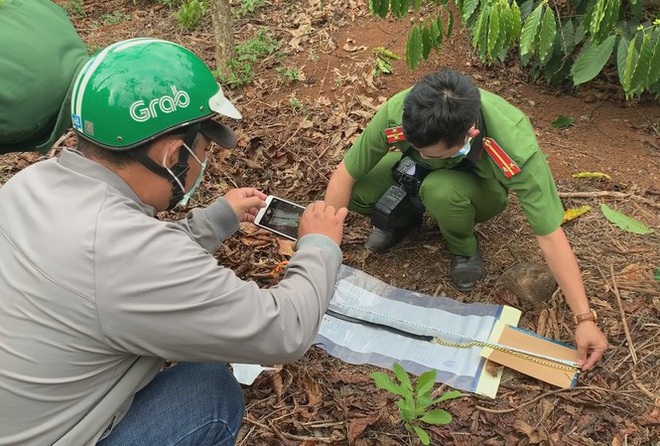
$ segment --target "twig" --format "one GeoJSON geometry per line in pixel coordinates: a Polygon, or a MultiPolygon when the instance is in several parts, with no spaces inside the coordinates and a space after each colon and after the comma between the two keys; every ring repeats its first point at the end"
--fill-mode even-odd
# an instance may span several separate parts
{"type": "Polygon", "coordinates": [[[329,71],[330,63],[330,58],[333,56],[329,55],[328,54],[328,58],[325,71],[322,79],[320,83],[320,86],[318,90],[318,94],[320,95],[323,91],[328,71],[329,71]]]}
{"type": "Polygon", "coordinates": [[[301,422],[300,424],[303,426],[310,427],[308,428],[315,429],[327,427],[336,427],[338,428],[344,426],[345,422],[344,421],[330,422],[323,422],[314,421],[310,422],[301,422]]]}
{"type": "Polygon", "coordinates": [[[491,409],[476,405],[474,406],[478,409],[490,413],[498,414],[514,412],[515,411],[534,403],[539,400],[548,396],[568,391],[591,390],[596,390],[609,392],[614,393],[618,391],[605,388],[592,386],[588,386],[584,387],[580,387],[568,388],[559,389],[542,394],[518,406],[506,409],[491,409]]]}
{"type": "MultiPolygon", "coordinates": [[[[634,364],[633,366],[628,369],[628,370],[618,377],[619,380],[622,381],[628,373],[634,373],[634,366],[635,368],[634,364]]],[[[651,351],[651,352],[642,357],[639,362],[644,364],[644,361],[650,357],[655,355],[655,351],[651,351]]],[[[642,375],[643,376],[647,373],[648,373],[648,369],[646,373],[645,371],[642,375]]],[[[615,371],[616,370],[611,371],[614,373],[615,371]]],[[[625,358],[626,359],[627,359],[629,355],[625,358]]],[[[649,370],[653,370],[654,369],[649,369],[649,370]]]]}
{"type": "Polygon", "coordinates": [[[616,282],[612,263],[610,263],[610,270],[612,281],[612,290],[615,295],[621,318],[625,335],[627,340],[633,362],[636,366],[638,360],[630,334],[627,323],[624,310],[619,292],[617,286],[616,282]]]}
{"type": "Polygon", "coordinates": [[[313,443],[317,442],[324,443],[334,443],[345,439],[345,437],[326,437],[306,436],[296,435],[285,432],[279,431],[275,431],[280,433],[283,436],[290,440],[294,440],[300,442],[309,442],[313,443]]]}
{"type": "Polygon", "coordinates": [[[241,446],[245,445],[252,433],[256,428],[256,426],[252,426],[248,432],[243,438],[237,445],[237,446],[241,446]]]}
{"type": "Polygon", "coordinates": [[[625,285],[623,285],[619,284],[618,287],[622,289],[633,291],[635,291],[647,294],[660,297],[660,292],[655,291],[647,288],[636,287],[625,285]]]}
{"type": "MultiPolygon", "coordinates": [[[[650,344],[660,335],[660,331],[656,332],[651,338],[644,341],[638,347],[638,351],[644,349],[650,344]]],[[[630,353],[623,358],[619,364],[612,368],[612,373],[616,373],[619,368],[627,361],[630,356],[630,353]]],[[[619,379],[620,379],[629,372],[625,372],[619,379]]],[[[656,349],[652,348],[651,350],[654,354],[655,350],[656,349]]],[[[647,358],[642,358],[641,362],[647,358]]]]}
{"type": "Polygon", "coordinates": [[[660,203],[657,202],[638,195],[612,191],[594,191],[592,192],[560,192],[559,195],[560,198],[587,198],[606,197],[610,197],[618,199],[626,199],[630,198],[644,203],[656,208],[660,208],[660,203]]]}
{"type": "Polygon", "coordinates": [[[660,396],[656,395],[647,388],[639,381],[637,376],[633,369],[632,374],[632,376],[636,386],[645,394],[650,397],[653,401],[657,401],[660,396]]]}
{"type": "Polygon", "coordinates": [[[69,138],[74,136],[75,134],[73,130],[69,130],[65,133],[54,143],[46,154],[46,158],[51,158],[56,155],[57,150],[61,149],[63,146],[62,147],[63,142],[67,140],[69,138]]]}
{"type": "Polygon", "coordinates": [[[600,159],[599,158],[598,156],[588,152],[579,150],[573,147],[572,147],[551,141],[544,141],[543,144],[548,144],[570,150],[573,152],[577,152],[582,154],[586,156],[589,156],[596,159],[600,159]]]}

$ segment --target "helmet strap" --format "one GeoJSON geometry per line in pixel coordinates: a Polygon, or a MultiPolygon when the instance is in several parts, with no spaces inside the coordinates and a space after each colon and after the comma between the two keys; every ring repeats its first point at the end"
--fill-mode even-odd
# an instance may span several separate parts
{"type": "MultiPolygon", "coordinates": [[[[168,210],[173,208],[181,200],[185,193],[180,184],[185,185],[185,181],[189,167],[188,163],[189,151],[180,149],[178,161],[170,169],[174,175],[173,177],[168,170],[158,164],[149,157],[143,151],[129,152],[132,157],[146,168],[158,175],[169,180],[172,186],[172,196],[168,206],[168,210]]],[[[201,122],[189,125],[183,139],[186,146],[192,149],[195,139],[201,128],[201,122]]]]}

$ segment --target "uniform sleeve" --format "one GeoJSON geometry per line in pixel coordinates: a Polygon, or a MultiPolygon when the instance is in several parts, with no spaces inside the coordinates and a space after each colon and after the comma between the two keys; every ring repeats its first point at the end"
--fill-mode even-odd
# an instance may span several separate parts
{"type": "Polygon", "coordinates": [[[502,184],[514,191],[520,203],[526,218],[536,236],[546,235],[556,230],[561,224],[563,217],[563,207],[558,194],[555,182],[544,155],[540,150],[536,150],[520,167],[521,171],[507,180],[500,171],[496,172],[502,184]]]}
{"type": "Polygon", "coordinates": [[[388,153],[390,145],[387,141],[384,130],[389,127],[390,119],[390,107],[391,101],[389,101],[381,106],[369,123],[345,155],[344,159],[344,163],[348,172],[356,181],[365,175],[388,153]]]}
{"type": "Polygon", "coordinates": [[[563,218],[563,208],[557,192],[556,185],[544,155],[541,151],[532,125],[528,117],[521,111],[493,93],[481,90],[482,112],[486,122],[487,136],[492,137],[517,164],[522,171],[507,179],[491,158],[489,162],[491,170],[501,184],[514,191],[519,200],[527,220],[533,231],[538,236],[547,235],[559,227],[563,218]]]}
{"type": "Polygon", "coordinates": [[[214,257],[182,231],[162,222],[136,217],[134,222],[128,217],[122,225],[107,226],[100,230],[97,239],[95,268],[97,285],[96,302],[102,332],[110,347],[118,351],[143,356],[153,356],[180,361],[225,361],[268,364],[292,361],[302,356],[312,343],[333,292],[337,272],[341,262],[341,252],[336,244],[325,236],[314,234],[302,237],[281,282],[268,289],[259,288],[256,283],[239,279],[231,269],[220,266],[214,257]]]}

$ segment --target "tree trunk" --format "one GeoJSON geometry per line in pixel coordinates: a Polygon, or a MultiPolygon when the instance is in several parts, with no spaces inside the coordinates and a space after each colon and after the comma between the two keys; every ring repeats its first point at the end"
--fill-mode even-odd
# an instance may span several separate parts
{"type": "Polygon", "coordinates": [[[232,18],[231,17],[229,0],[210,0],[214,35],[216,44],[216,68],[224,75],[228,75],[228,61],[234,57],[235,53],[232,18]]]}

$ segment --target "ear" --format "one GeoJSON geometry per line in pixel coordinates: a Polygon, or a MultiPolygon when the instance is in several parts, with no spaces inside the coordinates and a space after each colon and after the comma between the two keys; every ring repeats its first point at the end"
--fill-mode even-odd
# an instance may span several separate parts
{"type": "Polygon", "coordinates": [[[169,138],[160,138],[153,143],[149,150],[150,157],[159,165],[165,165],[170,168],[179,161],[179,151],[183,149],[183,140],[180,138],[169,138]]]}
{"type": "Polygon", "coordinates": [[[471,138],[475,138],[476,137],[480,134],[480,130],[474,126],[468,130],[467,136],[471,138]]]}

